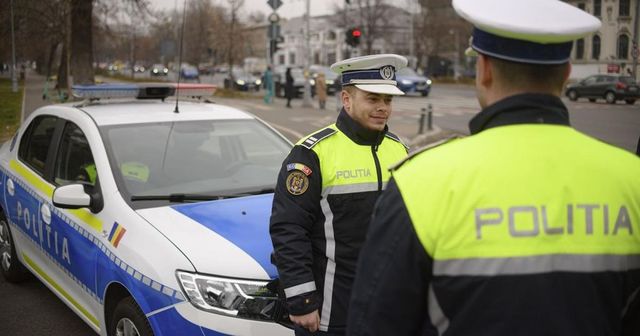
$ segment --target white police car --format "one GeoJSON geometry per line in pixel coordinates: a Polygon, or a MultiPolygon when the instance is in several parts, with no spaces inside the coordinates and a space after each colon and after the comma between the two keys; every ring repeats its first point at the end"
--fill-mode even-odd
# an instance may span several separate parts
{"type": "MultiPolygon", "coordinates": [[[[84,102],[43,107],[32,113],[12,139],[0,147],[0,251],[1,271],[7,281],[16,282],[24,279],[27,270],[35,275],[100,335],[293,335],[287,326],[286,315],[277,298],[276,269],[270,262],[271,247],[268,226],[274,187],[281,163],[293,145],[269,126],[248,113],[207,102],[183,102],[165,101],[165,97],[175,93],[177,86],[111,84],[75,87],[75,95],[86,98],[84,102]],[[159,98],[152,100],[94,100],[100,97],[159,98]]],[[[182,84],[179,91],[180,95],[195,96],[211,95],[215,87],[202,84],[182,84]]]]}

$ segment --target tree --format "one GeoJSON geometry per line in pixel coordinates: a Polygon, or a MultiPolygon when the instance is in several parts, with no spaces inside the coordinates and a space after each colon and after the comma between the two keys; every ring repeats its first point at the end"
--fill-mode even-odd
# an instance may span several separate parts
{"type": "Polygon", "coordinates": [[[242,31],[240,29],[236,29],[238,13],[239,9],[244,5],[244,0],[227,0],[230,6],[230,12],[231,16],[230,29],[228,33],[228,59],[228,63],[230,71],[230,76],[234,76],[232,74],[233,65],[235,60],[234,46],[237,41],[243,40],[235,34],[241,34],[242,31]]]}

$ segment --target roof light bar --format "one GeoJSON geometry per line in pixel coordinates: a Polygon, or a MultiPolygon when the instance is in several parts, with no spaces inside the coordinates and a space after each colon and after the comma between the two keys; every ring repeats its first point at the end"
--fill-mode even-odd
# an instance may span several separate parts
{"type": "Polygon", "coordinates": [[[90,100],[94,100],[116,98],[158,99],[164,99],[170,96],[176,96],[176,92],[181,97],[209,97],[213,95],[217,87],[211,84],[159,83],[131,84],[113,83],[104,83],[106,84],[86,85],[76,85],[72,86],[72,92],[74,97],[90,100]]]}

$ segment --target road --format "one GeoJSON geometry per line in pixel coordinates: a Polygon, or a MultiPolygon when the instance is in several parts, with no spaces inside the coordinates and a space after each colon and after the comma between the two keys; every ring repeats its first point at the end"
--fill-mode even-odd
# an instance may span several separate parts
{"type": "MultiPolygon", "coordinates": [[[[96,334],[77,317],[41,283],[34,279],[24,284],[16,285],[7,283],[0,276],[0,334],[5,336],[24,335],[79,336],[94,335],[96,334]]],[[[452,129],[466,134],[468,121],[480,110],[472,87],[453,85],[437,85],[428,98],[415,96],[394,98],[394,114],[390,123],[391,129],[408,141],[417,135],[421,110],[431,104],[434,124],[443,129],[452,129]]],[[[572,124],[579,130],[607,142],[631,151],[635,150],[640,131],[640,103],[632,106],[622,104],[610,105],[603,103],[573,102],[563,99],[569,108],[572,124]]],[[[215,98],[218,103],[230,105],[252,112],[278,129],[293,141],[313,131],[334,121],[336,114],[336,102],[335,97],[330,96],[327,105],[327,109],[323,111],[316,108],[302,108],[302,100],[294,100],[292,109],[286,109],[284,99],[276,99],[272,105],[266,105],[257,97],[243,100],[215,98]]],[[[43,103],[41,98],[42,88],[35,87],[41,80],[32,78],[32,82],[28,83],[25,115],[43,103]]],[[[203,77],[203,82],[218,83],[219,78],[211,77],[203,77]]]]}

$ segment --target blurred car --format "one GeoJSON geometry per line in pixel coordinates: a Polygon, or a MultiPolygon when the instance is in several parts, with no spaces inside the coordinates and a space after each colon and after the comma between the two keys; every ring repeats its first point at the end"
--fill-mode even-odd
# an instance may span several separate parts
{"type": "Polygon", "coordinates": [[[153,76],[164,76],[168,75],[169,69],[165,66],[162,64],[154,64],[150,69],[150,74],[153,76]]]}
{"type": "Polygon", "coordinates": [[[134,72],[139,73],[143,73],[147,70],[146,69],[143,65],[135,65],[134,68],[134,72]]]}
{"type": "MultiPolygon", "coordinates": [[[[286,71],[287,67],[280,66],[275,68],[273,76],[275,85],[275,95],[281,97],[285,97],[286,71]]],[[[296,67],[291,67],[291,74],[294,80],[293,87],[294,85],[294,97],[302,97],[304,92],[305,78],[304,73],[302,68],[296,67]]]]}
{"type": "Polygon", "coordinates": [[[431,79],[424,76],[417,74],[414,70],[409,67],[406,67],[401,69],[396,72],[396,79],[399,89],[406,93],[419,93],[426,98],[430,92],[432,83],[431,79]]]}
{"type": "Polygon", "coordinates": [[[591,102],[596,102],[597,99],[603,99],[610,104],[615,104],[617,100],[623,100],[628,104],[634,104],[636,100],[640,98],[640,89],[637,83],[630,76],[608,75],[592,75],[576,83],[570,84],[566,86],[565,94],[571,101],[575,101],[579,98],[586,98],[591,102]]]}
{"type": "Polygon", "coordinates": [[[180,78],[186,80],[190,80],[199,82],[200,81],[199,76],[199,72],[197,68],[191,65],[187,64],[183,64],[180,69],[180,78]]]}
{"type": "Polygon", "coordinates": [[[257,91],[259,90],[262,84],[262,80],[255,76],[240,68],[234,68],[232,72],[233,76],[233,83],[231,78],[224,78],[224,87],[233,89],[241,91],[248,91],[252,90],[257,91]]]}
{"type": "MultiPolygon", "coordinates": [[[[293,145],[271,127],[249,113],[217,104],[181,100],[177,114],[175,101],[168,101],[178,88],[175,84],[158,85],[106,84],[73,86],[73,94],[86,102],[46,106],[32,112],[10,141],[0,146],[0,181],[3,191],[0,201],[0,272],[7,281],[15,283],[30,279],[29,272],[41,281],[87,324],[102,336],[131,335],[293,335],[285,308],[278,297],[277,270],[270,260],[272,248],[269,232],[269,220],[278,170],[293,145]]],[[[212,96],[215,86],[202,84],[180,84],[179,94],[186,96],[212,96]]]]}
{"type": "Polygon", "coordinates": [[[331,71],[329,67],[321,65],[311,65],[309,69],[312,76],[312,78],[310,81],[312,88],[312,96],[315,96],[315,81],[319,73],[324,73],[325,77],[325,81],[327,90],[327,94],[332,95],[341,90],[341,84],[337,74],[335,72],[331,71]]]}

